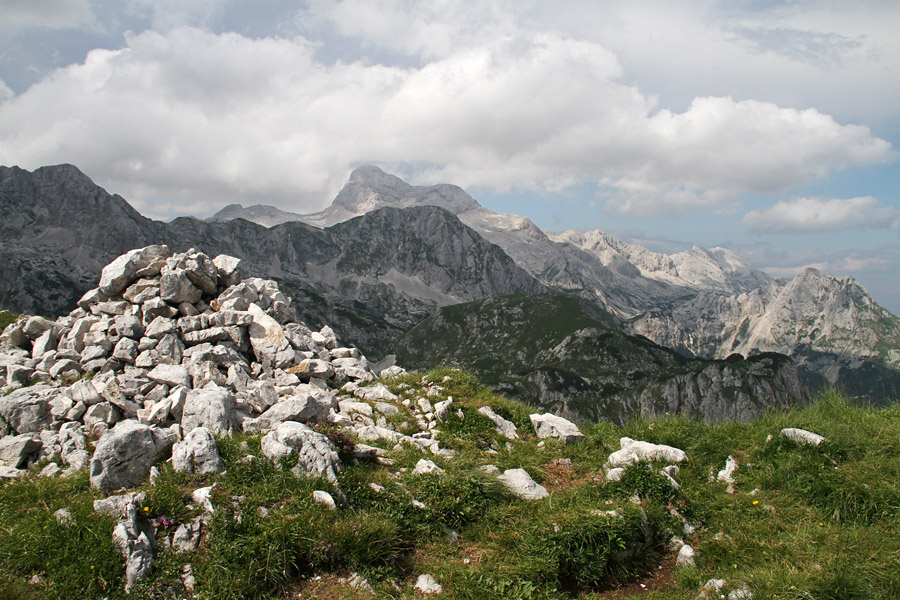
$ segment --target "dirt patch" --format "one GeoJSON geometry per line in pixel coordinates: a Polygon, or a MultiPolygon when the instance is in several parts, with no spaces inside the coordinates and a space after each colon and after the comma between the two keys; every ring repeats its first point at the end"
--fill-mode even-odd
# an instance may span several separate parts
{"type": "Polygon", "coordinates": [[[583,597],[587,600],[623,600],[638,597],[652,591],[662,591],[670,589],[677,584],[677,575],[675,568],[676,554],[670,553],[663,557],[662,561],[642,576],[636,579],[632,579],[626,582],[614,583],[605,589],[583,597]]]}
{"type": "Polygon", "coordinates": [[[551,462],[541,468],[544,474],[542,485],[550,492],[566,490],[582,485],[591,481],[591,477],[584,475],[579,476],[571,466],[551,462]]]}
{"type": "Polygon", "coordinates": [[[327,574],[309,578],[301,583],[286,590],[283,599],[289,600],[371,600],[373,594],[363,591],[354,589],[347,583],[347,579],[334,574],[327,574]]]}

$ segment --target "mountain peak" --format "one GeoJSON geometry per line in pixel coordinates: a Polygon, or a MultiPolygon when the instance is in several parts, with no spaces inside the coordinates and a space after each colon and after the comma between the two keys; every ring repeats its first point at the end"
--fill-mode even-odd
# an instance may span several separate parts
{"type": "Polygon", "coordinates": [[[430,186],[412,186],[398,177],[387,173],[375,165],[362,165],[352,171],[347,183],[334,200],[332,207],[323,212],[335,212],[334,216],[327,221],[335,222],[385,206],[400,208],[430,205],[438,206],[456,215],[470,210],[481,209],[480,205],[460,187],[449,184],[441,184],[430,186]]]}

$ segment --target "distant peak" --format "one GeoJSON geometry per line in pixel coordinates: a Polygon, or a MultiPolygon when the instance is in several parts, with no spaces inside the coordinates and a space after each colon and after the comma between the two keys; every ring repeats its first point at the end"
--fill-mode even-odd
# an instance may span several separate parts
{"type": "Polygon", "coordinates": [[[406,184],[398,177],[387,173],[377,166],[371,164],[367,164],[356,168],[351,172],[348,183],[352,183],[356,182],[370,184],[377,183],[406,184]]]}
{"type": "Polygon", "coordinates": [[[87,175],[82,172],[79,168],[72,164],[64,163],[62,164],[40,167],[31,172],[37,176],[51,178],[80,179],[90,179],[87,175]]]}

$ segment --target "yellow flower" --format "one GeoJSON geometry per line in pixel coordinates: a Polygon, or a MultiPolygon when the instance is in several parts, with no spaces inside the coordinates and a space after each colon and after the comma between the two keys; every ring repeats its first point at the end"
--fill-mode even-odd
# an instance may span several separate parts
{"type": "Polygon", "coordinates": [[[758,500],[754,500],[752,503],[754,506],[759,504],[759,501],[758,500]]]}
{"type": "Polygon", "coordinates": [[[148,512],[149,511],[149,507],[144,507],[143,510],[144,512],[148,512]]]}

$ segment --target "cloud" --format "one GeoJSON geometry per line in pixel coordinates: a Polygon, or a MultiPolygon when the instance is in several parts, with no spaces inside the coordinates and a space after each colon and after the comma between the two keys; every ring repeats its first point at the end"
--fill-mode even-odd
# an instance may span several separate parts
{"type": "Polygon", "coordinates": [[[218,14],[225,5],[228,0],[128,0],[126,11],[149,18],[153,29],[157,30],[166,31],[179,26],[205,26],[218,14]]]}
{"type": "Polygon", "coordinates": [[[186,213],[205,215],[230,202],[274,204],[295,211],[317,210],[329,203],[354,164],[374,161],[419,183],[448,182],[503,191],[516,188],[555,192],[586,181],[599,185],[608,209],[635,215],[733,209],[740,192],[775,192],[813,181],[845,168],[887,161],[894,156],[890,145],[863,126],[843,124],[815,110],[786,109],[769,102],[700,96],[682,113],[659,108],[655,98],[621,81],[624,72],[618,56],[597,43],[554,34],[523,31],[442,51],[414,66],[318,61],[315,44],[302,37],[252,39],[233,33],[216,34],[188,26],[128,36],[122,50],[92,50],[83,63],[57,70],[15,98],[0,103],[0,163],[33,167],[72,161],[106,187],[131,199],[139,210],[160,217],[186,213]],[[169,199],[174,214],[161,207],[159,199],[169,199]]]}
{"type": "Polygon", "coordinates": [[[2,19],[0,19],[0,32],[7,33],[30,29],[61,29],[87,27],[94,27],[96,23],[88,0],[4,0],[2,8],[2,19]]]}
{"type": "Polygon", "coordinates": [[[485,39],[497,39],[514,34],[519,28],[522,3],[514,0],[481,0],[477,2],[419,2],[404,0],[311,0],[306,8],[298,13],[297,20],[308,27],[312,21],[335,28],[341,35],[360,39],[369,47],[384,48],[401,55],[415,55],[431,59],[449,56],[462,48],[469,48],[482,44],[485,39]]]}
{"type": "Polygon", "coordinates": [[[843,65],[865,46],[861,36],[855,38],[830,32],[826,33],[783,27],[753,26],[736,26],[730,30],[737,40],[747,44],[754,52],[771,52],[796,61],[807,62],[814,65],[837,66],[843,65]]]}
{"type": "Polygon", "coordinates": [[[804,197],[779,202],[767,209],[747,212],[741,221],[752,230],[770,233],[813,233],[841,231],[855,229],[874,229],[900,226],[900,209],[884,205],[876,198],[869,196],[846,199],[810,197],[804,197]]]}
{"type": "Polygon", "coordinates": [[[12,89],[0,78],[0,103],[12,99],[15,95],[12,89]]]}

